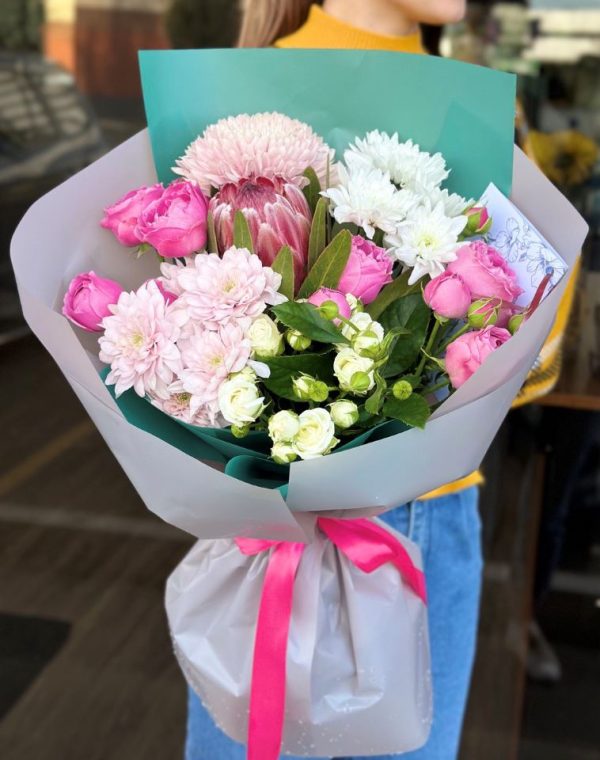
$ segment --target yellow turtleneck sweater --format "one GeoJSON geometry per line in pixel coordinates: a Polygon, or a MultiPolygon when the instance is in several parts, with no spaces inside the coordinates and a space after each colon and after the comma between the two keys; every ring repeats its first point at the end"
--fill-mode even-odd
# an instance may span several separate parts
{"type": "MultiPolygon", "coordinates": [[[[422,45],[420,34],[397,37],[377,34],[354,27],[325,13],[318,5],[312,5],[305,24],[295,32],[277,41],[274,46],[281,48],[314,48],[371,49],[411,53],[427,53],[422,45]]],[[[515,406],[523,405],[550,391],[558,379],[560,368],[562,339],[565,331],[573,299],[577,272],[574,271],[560,306],[553,329],[539,356],[535,366],[514,403],[515,406]]],[[[474,472],[467,476],[428,493],[420,498],[427,499],[452,493],[483,482],[480,472],[474,472]]]]}

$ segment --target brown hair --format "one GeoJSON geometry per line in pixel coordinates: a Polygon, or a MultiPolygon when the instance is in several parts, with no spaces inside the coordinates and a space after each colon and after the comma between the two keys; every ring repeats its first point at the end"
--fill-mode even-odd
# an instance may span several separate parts
{"type": "Polygon", "coordinates": [[[310,7],[315,0],[242,0],[242,21],[238,43],[238,47],[269,47],[274,41],[295,31],[306,21],[310,7]]]}

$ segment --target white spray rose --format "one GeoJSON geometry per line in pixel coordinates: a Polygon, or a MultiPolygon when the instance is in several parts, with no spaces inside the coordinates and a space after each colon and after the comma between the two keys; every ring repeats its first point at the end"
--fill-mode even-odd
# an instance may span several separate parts
{"type": "Polygon", "coordinates": [[[351,340],[353,349],[360,355],[372,356],[376,354],[384,338],[385,334],[384,330],[381,324],[372,320],[368,327],[360,332],[351,340]]]}
{"type": "Polygon", "coordinates": [[[353,330],[347,323],[342,328],[342,334],[351,341],[359,332],[367,330],[373,322],[372,317],[367,312],[359,311],[352,315],[349,321],[356,329],[353,330]]]}
{"type": "Polygon", "coordinates": [[[375,383],[374,376],[374,362],[370,359],[366,357],[362,357],[351,348],[345,347],[338,352],[333,365],[334,373],[340,384],[341,390],[352,392],[359,395],[363,395],[373,388],[375,383]]]}
{"type": "Polygon", "coordinates": [[[274,461],[279,464],[288,464],[294,461],[298,456],[292,443],[279,441],[275,442],[271,450],[271,455],[274,461]]]}
{"type": "Polygon", "coordinates": [[[287,410],[282,410],[270,417],[268,424],[268,431],[269,435],[274,442],[288,442],[294,439],[299,429],[299,417],[295,412],[287,410]]]}
{"type": "Polygon", "coordinates": [[[248,423],[254,422],[260,415],[264,408],[264,397],[261,397],[256,384],[256,374],[247,368],[233,375],[230,379],[222,383],[218,392],[218,398],[219,408],[224,418],[233,425],[241,427],[248,423]]]}
{"type": "Polygon", "coordinates": [[[352,427],[357,421],[359,417],[359,413],[358,406],[351,400],[342,399],[335,402],[330,405],[330,414],[336,426],[341,429],[346,429],[352,427]]]}
{"type": "Polygon", "coordinates": [[[335,437],[335,426],[330,414],[326,409],[320,408],[303,411],[299,416],[299,429],[292,443],[295,452],[301,459],[311,459],[319,457],[330,452],[333,447],[339,442],[335,437]]]}
{"type": "Polygon", "coordinates": [[[275,322],[266,314],[261,314],[254,319],[247,332],[247,336],[251,343],[252,350],[256,356],[264,358],[270,358],[278,355],[282,353],[284,348],[283,341],[283,337],[279,331],[275,322]]]}

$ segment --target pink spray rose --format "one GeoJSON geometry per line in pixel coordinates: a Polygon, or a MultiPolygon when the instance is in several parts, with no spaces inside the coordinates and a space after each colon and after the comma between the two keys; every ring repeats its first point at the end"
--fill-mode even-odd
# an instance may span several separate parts
{"type": "Polygon", "coordinates": [[[124,246],[136,246],[142,243],[136,231],[139,218],[144,209],[152,202],[160,198],[165,190],[161,183],[148,187],[144,186],[129,192],[114,204],[106,208],[101,222],[101,226],[112,231],[115,236],[124,246]]]}
{"type": "Polygon", "coordinates": [[[367,240],[361,236],[353,236],[351,253],[343,273],[338,284],[338,289],[345,294],[351,294],[358,298],[366,305],[372,302],[377,297],[383,286],[392,281],[392,275],[393,261],[384,249],[367,240]]]}
{"type": "Polygon", "coordinates": [[[518,286],[517,276],[498,251],[482,241],[474,241],[458,249],[456,253],[457,258],[447,266],[447,272],[460,275],[471,291],[474,298],[497,297],[511,304],[524,291],[518,286]]]}
{"type": "Polygon", "coordinates": [[[460,275],[450,273],[446,271],[428,282],[424,289],[424,300],[431,309],[441,316],[452,319],[464,318],[471,303],[472,298],[470,290],[460,275]]]}
{"type": "Polygon", "coordinates": [[[512,336],[507,329],[491,326],[480,330],[465,333],[452,342],[446,349],[445,365],[452,384],[456,389],[466,382],[491,353],[507,341],[512,336]]]}
{"type": "Polygon", "coordinates": [[[506,328],[511,318],[520,311],[519,307],[505,302],[498,298],[486,298],[484,299],[479,299],[471,304],[468,313],[469,324],[473,327],[478,328],[494,325],[498,327],[506,328]]]}
{"type": "Polygon", "coordinates": [[[310,209],[303,193],[296,185],[278,178],[270,179],[258,177],[224,185],[210,201],[210,209],[213,214],[217,240],[221,251],[232,247],[234,218],[237,211],[243,212],[249,227],[255,251],[265,266],[271,266],[281,248],[288,244],[293,254],[296,290],[300,286],[306,274],[311,217],[310,209]]]}
{"type": "Polygon", "coordinates": [[[188,256],[202,249],[206,242],[207,228],[208,200],[197,186],[187,181],[177,181],[167,187],[161,197],[147,206],[141,214],[136,232],[141,241],[154,247],[162,257],[181,257],[188,256]]]}
{"type": "MultiPolygon", "coordinates": [[[[351,315],[351,308],[346,299],[344,294],[340,291],[326,288],[321,288],[314,293],[308,298],[308,302],[317,307],[327,301],[332,301],[338,306],[339,314],[346,319],[349,319],[351,315]]],[[[340,321],[336,319],[334,321],[336,324],[340,321]]]]}
{"type": "Polygon", "coordinates": [[[492,220],[485,206],[481,206],[473,205],[464,212],[464,215],[467,216],[467,224],[464,232],[468,235],[480,235],[488,232],[492,224],[492,220]]]}
{"type": "Polygon", "coordinates": [[[112,280],[103,278],[91,271],[86,274],[81,274],[75,277],[71,282],[64,298],[62,313],[74,323],[83,329],[90,332],[102,332],[100,324],[103,318],[112,314],[108,306],[116,304],[123,289],[120,284],[112,280]]]}

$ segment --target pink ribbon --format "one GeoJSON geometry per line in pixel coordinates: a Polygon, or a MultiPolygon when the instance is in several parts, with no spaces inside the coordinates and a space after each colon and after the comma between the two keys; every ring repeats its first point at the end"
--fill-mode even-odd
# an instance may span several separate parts
{"type": "MultiPolygon", "coordinates": [[[[292,607],[295,576],[306,544],[238,538],[235,543],[243,554],[251,556],[273,548],[266,572],[258,616],[255,639],[249,714],[247,760],[278,760],[280,753],[284,721],[286,680],[286,664],[287,646],[292,607]]],[[[387,530],[369,519],[342,520],[319,518],[317,522],[319,528],[352,563],[364,572],[369,573],[389,562],[397,568],[405,582],[423,602],[427,602],[424,574],[415,565],[403,545],[387,530]]]]}

